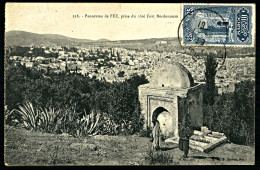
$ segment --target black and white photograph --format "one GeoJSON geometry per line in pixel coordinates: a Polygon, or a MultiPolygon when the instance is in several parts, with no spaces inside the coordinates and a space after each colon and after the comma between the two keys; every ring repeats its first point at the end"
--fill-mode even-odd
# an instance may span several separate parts
{"type": "Polygon", "coordinates": [[[255,165],[255,94],[256,48],[255,31],[256,27],[255,4],[195,3],[17,3],[5,3],[4,65],[4,166],[85,166],[108,165],[152,166],[165,165],[255,165]]]}

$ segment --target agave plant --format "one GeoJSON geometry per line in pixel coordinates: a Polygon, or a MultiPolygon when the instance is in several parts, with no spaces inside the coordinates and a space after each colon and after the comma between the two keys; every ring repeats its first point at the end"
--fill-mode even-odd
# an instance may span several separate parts
{"type": "Polygon", "coordinates": [[[81,119],[79,123],[81,125],[79,125],[81,132],[85,134],[86,135],[95,135],[99,132],[97,126],[99,122],[100,118],[100,113],[95,114],[93,110],[92,110],[91,114],[87,115],[85,110],[84,109],[84,114],[85,114],[82,119],[81,119]]]}
{"type": "Polygon", "coordinates": [[[23,106],[18,106],[19,110],[15,109],[11,111],[14,112],[14,111],[18,113],[22,116],[22,120],[23,124],[25,127],[26,128],[32,130],[36,130],[37,128],[37,123],[39,119],[40,111],[38,108],[34,108],[31,102],[27,101],[28,102],[25,102],[23,106]]]}
{"type": "Polygon", "coordinates": [[[55,126],[55,121],[56,117],[60,114],[60,110],[56,110],[52,107],[47,108],[49,109],[43,108],[45,109],[41,108],[41,113],[40,113],[38,125],[41,129],[42,130],[46,132],[52,132],[55,126]]]}

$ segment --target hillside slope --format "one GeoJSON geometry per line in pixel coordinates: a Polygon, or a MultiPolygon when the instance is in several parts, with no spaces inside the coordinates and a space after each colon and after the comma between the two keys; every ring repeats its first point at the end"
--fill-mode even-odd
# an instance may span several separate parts
{"type": "Polygon", "coordinates": [[[93,40],[86,39],[82,39],[72,38],[56,34],[39,34],[22,31],[10,31],[5,33],[5,41],[7,46],[18,45],[24,45],[22,46],[30,45],[44,45],[48,46],[55,45],[76,45],[82,43],[90,42],[93,40]]]}

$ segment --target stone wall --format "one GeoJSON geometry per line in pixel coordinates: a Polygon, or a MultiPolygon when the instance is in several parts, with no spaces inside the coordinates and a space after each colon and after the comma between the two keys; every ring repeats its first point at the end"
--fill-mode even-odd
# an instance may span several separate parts
{"type": "Polygon", "coordinates": [[[203,90],[204,86],[203,85],[199,85],[192,88],[191,87],[188,91],[187,96],[188,104],[188,112],[190,113],[192,126],[195,128],[201,128],[199,127],[203,126],[203,90]]]}
{"type": "Polygon", "coordinates": [[[187,96],[178,97],[178,122],[179,130],[180,130],[183,123],[183,119],[189,112],[190,116],[191,127],[195,129],[200,128],[202,125],[203,127],[203,91],[205,86],[202,84],[195,86],[187,91],[187,96]]]}

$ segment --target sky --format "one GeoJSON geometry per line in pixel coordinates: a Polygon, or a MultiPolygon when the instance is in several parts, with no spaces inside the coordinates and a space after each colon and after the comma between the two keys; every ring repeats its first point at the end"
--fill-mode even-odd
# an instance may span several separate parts
{"type": "Polygon", "coordinates": [[[181,4],[137,4],[103,3],[99,4],[95,3],[6,3],[5,14],[5,31],[17,30],[43,34],[58,34],[74,38],[98,40],[98,39],[121,40],[141,39],[150,38],[177,37],[177,31],[181,18],[181,4]],[[108,15],[109,18],[85,18],[86,13],[88,15],[108,15]],[[163,15],[176,15],[176,18],[157,18],[156,14],[163,15]],[[137,18],[125,18],[121,19],[121,15],[135,15],[137,18]],[[118,14],[118,18],[110,18],[110,13],[111,14],[118,14]],[[147,14],[151,15],[155,15],[155,18],[147,18],[147,14]],[[73,16],[78,14],[81,18],[73,18],[73,16]],[[138,18],[138,15],[145,15],[145,18],[138,18]]]}

